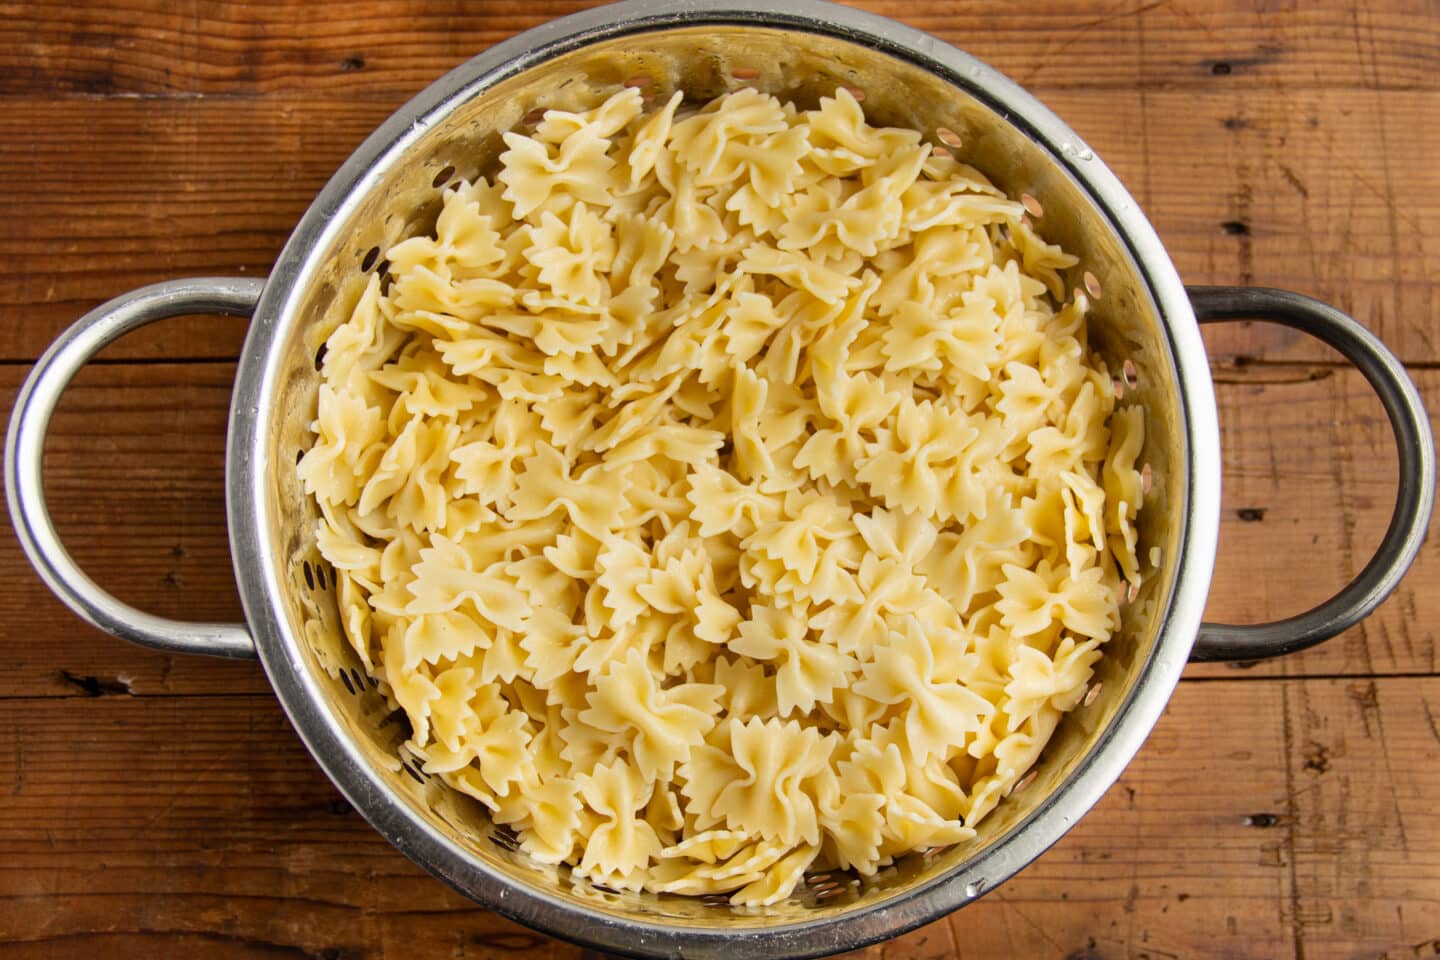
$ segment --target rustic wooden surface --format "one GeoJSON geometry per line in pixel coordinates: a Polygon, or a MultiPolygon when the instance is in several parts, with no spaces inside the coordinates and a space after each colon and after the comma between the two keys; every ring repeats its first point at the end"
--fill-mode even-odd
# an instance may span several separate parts
{"type": "MultiPolygon", "coordinates": [[[[474,908],[394,852],[337,796],[290,731],[258,666],[164,656],[128,647],[78,623],[38,583],[7,531],[0,549],[0,957],[577,957],[579,952],[474,908]]],[[[1051,852],[977,905],[866,954],[891,958],[1362,958],[1400,960],[1440,956],[1440,585],[1440,542],[1431,542],[1403,588],[1365,624],[1307,654],[1251,667],[1192,668],[1145,748],[1096,810],[1051,852]]],[[[197,273],[263,275],[293,223],[333,169],[374,125],[433,77],[497,40],[585,4],[566,2],[226,2],[123,0],[109,4],[0,3],[0,211],[0,390],[6,410],[31,361],[67,323],[102,299],[144,282],[197,273]]],[[[1188,282],[1283,285],[1333,300],[1379,332],[1407,362],[1433,411],[1440,406],[1440,9],[1433,0],[1321,2],[871,0],[863,4],[965,47],[1030,87],[1084,135],[1139,197],[1188,282]]],[[[236,619],[223,520],[223,425],[244,322],[193,317],[130,336],[80,376],[57,417],[45,474],[57,523],[80,562],[123,598],[170,617],[236,619]]],[[[1363,564],[1388,518],[1396,468],[1384,417],[1360,378],[1312,343],[1262,324],[1207,330],[1224,432],[1225,514],[1209,617],[1240,621],[1284,616],[1324,597],[1363,564]]]]}

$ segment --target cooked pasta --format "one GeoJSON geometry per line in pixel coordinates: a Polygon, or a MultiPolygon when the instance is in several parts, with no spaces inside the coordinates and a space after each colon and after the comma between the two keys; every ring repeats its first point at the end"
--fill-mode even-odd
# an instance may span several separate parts
{"type": "Polygon", "coordinates": [[[639,91],[624,89],[588,112],[548,111],[530,133],[508,132],[496,175],[445,187],[435,230],[389,248],[387,282],[373,275],[349,318],[327,338],[312,446],[297,469],[320,508],[318,547],[338,577],[343,629],[367,671],[411,721],[409,749],[429,772],[485,806],[532,857],[609,888],[728,896],[741,905],[782,901],[807,870],[843,868],[868,876],[907,852],[962,842],[1028,771],[1065,711],[1076,705],[1118,620],[1118,596],[1136,580],[1142,410],[1118,408],[1108,371],[1086,342],[1086,296],[1067,296],[1063,274],[1077,260],[1037,235],[1022,205],[916,131],[873,127],[843,88],[808,112],[748,89],[687,110],[678,94],[648,114],[639,91]]]}

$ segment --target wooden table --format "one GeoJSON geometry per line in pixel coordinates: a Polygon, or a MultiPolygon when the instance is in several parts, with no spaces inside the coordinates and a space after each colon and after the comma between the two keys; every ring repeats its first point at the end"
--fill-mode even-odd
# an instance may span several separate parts
{"type": "MultiPolygon", "coordinates": [[[[338,797],[289,729],[258,665],[150,654],[85,627],[50,597],[7,533],[0,551],[0,957],[442,957],[576,955],[578,951],[476,909],[393,851],[338,797]]],[[[1433,540],[1399,592],[1366,623],[1313,652],[1252,667],[1192,668],[1143,751],[1097,809],[1048,855],[972,908],[866,953],[901,958],[1419,958],[1440,955],[1440,539],[1433,540]]],[[[312,195],[365,134],[425,83],[491,43],[583,4],[550,0],[451,3],[119,0],[91,8],[32,0],[0,6],[0,223],[0,378],[7,406],[32,361],[64,326],[99,301],[148,281],[199,274],[262,276],[312,195]]],[[[1440,12],[1433,0],[1285,3],[1194,0],[1092,4],[1076,0],[871,0],[867,5],[965,47],[1035,91],[1097,148],[1147,209],[1188,282],[1288,286],[1338,303],[1377,331],[1408,364],[1433,410],[1440,407],[1440,12]]],[[[55,422],[46,474],[57,523],[80,562],[121,597],[164,616],[238,620],[222,511],[223,426],[243,321],[172,321],[126,339],[80,375],[55,422]]],[[[1369,557],[1390,511],[1396,462],[1382,413],[1359,376],[1317,345],[1278,329],[1246,325],[1208,331],[1223,426],[1225,502],[1210,618],[1247,621],[1287,615],[1325,597],[1369,557]]]]}

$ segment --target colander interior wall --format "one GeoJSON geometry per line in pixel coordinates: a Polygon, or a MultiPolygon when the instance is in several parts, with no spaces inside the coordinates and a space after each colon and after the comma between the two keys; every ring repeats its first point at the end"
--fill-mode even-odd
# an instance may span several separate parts
{"type": "Polygon", "coordinates": [[[1094,159],[1080,140],[1049,149],[1012,124],[974,88],[983,78],[948,77],[855,40],[764,26],[728,25],[638,32],[549,57],[475,95],[467,93],[408,147],[406,159],[368,180],[364,196],[331,231],[301,294],[281,348],[274,403],[262,425],[272,528],[263,533],[275,550],[264,558],[283,587],[283,632],[321,691],[324,708],[332,713],[384,784],[474,859],[477,879],[492,871],[554,898],[661,926],[767,926],[841,916],[929,885],[1018,829],[1101,743],[1153,650],[1173,588],[1187,493],[1185,432],[1173,356],[1155,300],[1124,239],[1069,169],[1094,159]],[[567,869],[539,865],[515,850],[512,835],[494,828],[479,805],[428,777],[400,749],[408,724],[367,678],[341,632],[336,599],[337,583],[314,547],[316,511],[296,477],[296,458],[309,447],[318,385],[317,352],[328,333],[344,320],[390,244],[432,227],[445,182],[494,170],[502,131],[516,127],[537,107],[584,107],[635,78],[660,103],[676,88],[695,102],[747,85],[809,107],[841,85],[860,91],[869,121],[920,129],[934,143],[938,127],[954,132],[962,146],[955,152],[1015,196],[1030,194],[1044,207],[1035,224],[1042,235],[1081,257],[1068,282],[1078,288],[1093,274],[1092,342],[1118,378],[1128,362],[1132,380],[1121,402],[1145,407],[1148,439],[1141,459],[1151,467],[1153,482],[1140,523],[1143,589],[1123,610],[1123,625],[1097,666],[1095,695],[1065,718],[1027,785],[980,824],[973,842],[910,857],[863,883],[843,877],[805,885],[790,901],[762,909],[732,909],[725,900],[614,893],[571,878],[567,869]]]}

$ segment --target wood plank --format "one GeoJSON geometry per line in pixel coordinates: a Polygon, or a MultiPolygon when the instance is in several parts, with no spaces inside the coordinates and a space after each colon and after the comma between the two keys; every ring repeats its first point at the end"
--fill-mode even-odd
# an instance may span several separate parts
{"type": "MultiPolygon", "coordinates": [[[[240,948],[317,956],[327,948],[349,958],[458,955],[457,941],[491,956],[505,948],[540,949],[522,931],[476,910],[400,856],[340,801],[288,728],[277,706],[265,696],[0,702],[0,784],[10,788],[0,814],[0,936],[17,955],[75,956],[82,947],[104,956],[126,947],[221,956],[245,955],[240,948]]],[[[1326,699],[1327,684],[1220,682],[1181,685],[1168,712],[1120,782],[1062,842],[1012,881],[974,905],[869,956],[1003,958],[1219,956],[1266,959],[1292,954],[1293,927],[1276,906],[1292,899],[1291,816],[1298,836],[1305,828],[1288,782],[1284,690],[1312,690],[1312,709],[1327,717],[1345,709],[1344,693],[1326,699]]],[[[1440,830],[1420,816],[1423,793],[1398,794],[1413,856],[1431,857],[1440,845],[1440,830]]],[[[1440,765],[1415,762],[1409,775],[1416,788],[1440,789],[1440,765]]],[[[1384,703],[1414,696],[1415,680],[1376,680],[1384,703]]],[[[1426,918],[1424,890],[1397,891],[1406,914],[1426,918]]],[[[1336,752],[1330,776],[1338,777],[1359,757],[1336,752]]],[[[554,955],[575,956],[573,948],[551,946],[554,955]]],[[[1352,794],[1341,809],[1363,803],[1352,794]]]]}
{"type": "MultiPolygon", "coordinates": [[[[1393,509],[1396,485],[1394,442],[1383,409],[1360,374],[1350,368],[1273,365],[1222,368],[1215,373],[1222,439],[1223,481],[1221,537],[1206,619],[1220,622],[1255,623],[1294,615],[1330,597],[1362,568],[1380,542],[1393,509]]],[[[1239,667],[1264,675],[1367,675],[1377,673],[1436,673],[1440,605],[1434,585],[1440,581],[1440,543],[1433,535],[1397,592],[1368,619],[1333,640],[1306,652],[1261,664],[1194,666],[1190,675],[1224,675],[1239,667]]],[[[1440,371],[1415,370],[1435,424],[1440,400],[1440,371]]]]}
{"type": "MultiPolygon", "coordinates": [[[[19,5],[0,30],[0,95],[56,91],[72,95],[248,95],[300,88],[383,95],[414,90],[474,53],[525,29],[593,4],[593,0],[487,0],[466,4],[388,3],[218,2],[176,5],[159,0],[126,0],[120,3],[67,6],[19,5]]],[[[868,0],[852,4],[898,19],[968,50],[1029,86],[1123,90],[1257,83],[1269,86],[1437,88],[1432,64],[1440,48],[1440,30],[1432,6],[1420,0],[1356,9],[1342,1],[1254,6],[1205,2],[1090,4],[1075,0],[1045,0],[1020,7],[995,0],[958,5],[940,0],[868,0]]]]}
{"type": "Polygon", "coordinates": [[[0,740],[0,782],[9,786],[0,825],[0,956],[117,956],[132,950],[143,956],[442,956],[522,951],[535,956],[573,956],[578,953],[473,906],[396,853],[350,808],[318,771],[272,699],[264,695],[214,698],[125,699],[53,705],[11,701],[0,706],[6,733],[0,740]]]}
{"type": "MultiPolygon", "coordinates": [[[[329,110],[324,104],[260,101],[38,101],[12,101],[0,123],[0,176],[15,187],[9,203],[11,228],[0,242],[0,310],[27,321],[0,325],[0,358],[34,359],[60,331],[96,304],[138,286],[171,278],[201,275],[265,275],[292,228],[334,170],[391,109],[388,105],[359,103],[346,110],[329,110]]],[[[210,318],[172,319],[129,336],[106,352],[111,357],[238,357],[245,322],[210,318]]]]}
{"type": "MultiPolygon", "coordinates": [[[[1440,314],[1440,249],[1423,227],[1440,219],[1440,166],[1427,161],[1440,153],[1440,99],[1427,93],[1388,92],[1378,105],[1372,92],[1296,90],[1275,96],[1215,89],[1206,91],[1054,91],[1044,99],[1105,157],[1147,210],[1186,282],[1256,284],[1291,288],[1327,299],[1357,315],[1409,362],[1440,362],[1434,318],[1440,314]]],[[[0,359],[33,359],[71,321],[98,302],[138,285],[181,275],[264,274],[299,216],[338,165],[402,98],[337,100],[286,94],[251,100],[11,100],[0,119],[0,178],[12,183],[10,230],[0,241],[0,310],[26,321],[0,325],[0,359]]],[[[198,319],[167,322],[125,339],[109,355],[118,357],[235,356],[244,325],[198,319]]],[[[1313,362],[1331,355],[1301,335],[1268,325],[1229,324],[1206,333],[1216,356],[1313,362]]]]}
{"type": "MultiPolygon", "coordinates": [[[[1145,93],[1130,101],[1116,96],[1110,113],[1095,110],[1060,111],[1113,167],[1150,217],[1186,283],[1281,287],[1335,304],[1372,329],[1406,362],[1440,362],[1435,319],[1440,316],[1440,250],[1426,225],[1440,212],[1440,168],[1417,159],[1440,150],[1440,98],[1359,91],[1345,95],[1301,89],[1266,92],[1242,90],[1186,98],[1183,94],[1145,93]],[[1426,117],[1421,130],[1410,126],[1407,117],[1426,117]]],[[[1271,325],[1245,323],[1207,328],[1206,342],[1215,357],[1309,362],[1339,359],[1327,348],[1295,331],[1271,325]]]]}
{"type": "MultiPolygon", "coordinates": [[[[219,364],[109,365],[84,369],[56,416],[47,458],[47,488],[58,528],[79,562],[109,589],[143,609],[182,619],[239,620],[224,520],[224,435],[233,367],[219,364]]],[[[1220,371],[1218,391],[1224,449],[1224,506],[1219,557],[1207,617],[1217,621],[1250,622],[1287,616],[1327,597],[1362,566],[1379,540],[1393,503],[1394,455],[1384,416],[1358,372],[1300,367],[1249,367],[1220,371]]],[[[137,695],[267,689],[258,667],[144,652],[84,626],[55,600],[26,564],[12,535],[0,532],[0,569],[10,572],[11,589],[0,592],[0,696],[74,696],[127,689],[137,695]]],[[[1309,652],[1254,667],[1246,676],[1437,673],[1440,642],[1440,538],[1432,538],[1398,592],[1366,623],[1309,652]]],[[[1422,370],[1416,374],[1430,409],[1440,410],[1440,371],[1422,370]]],[[[12,397],[24,370],[0,366],[0,390],[12,397]]],[[[1235,676],[1233,666],[1192,667],[1193,675],[1235,676]]]]}
{"type": "Polygon", "coordinates": [[[1434,828],[1434,799],[1440,795],[1440,680],[1428,678],[1408,681],[1341,680],[1284,685],[1286,720],[1293,741],[1287,755],[1293,804],[1294,922],[1307,960],[1345,960],[1360,956],[1399,960],[1440,955],[1440,833],[1434,828]]]}
{"type": "MultiPolygon", "coordinates": [[[[224,451],[233,363],[176,365],[106,365],[83,368],[61,402],[47,446],[45,478],[48,501],[59,534],[78,563],[102,585],[127,602],[153,613],[185,620],[242,620],[232,573],[224,511],[224,451]]],[[[0,597],[0,668],[0,696],[87,696],[269,691],[259,664],[170,655],[141,649],[89,627],[68,611],[39,580],[21,552],[6,515],[0,539],[0,569],[10,575],[0,597]]],[[[6,421],[25,368],[0,366],[6,421]]]]}

